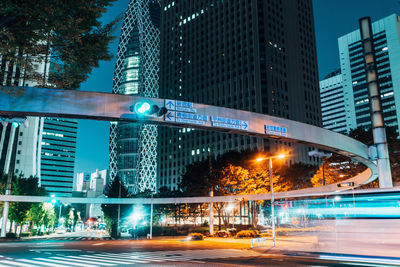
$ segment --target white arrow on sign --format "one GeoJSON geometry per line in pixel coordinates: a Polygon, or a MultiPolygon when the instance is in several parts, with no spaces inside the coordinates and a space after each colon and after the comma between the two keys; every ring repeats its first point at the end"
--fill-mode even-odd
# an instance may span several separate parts
{"type": "Polygon", "coordinates": [[[248,122],[246,121],[242,121],[242,123],[241,127],[243,130],[247,130],[248,128],[248,122]]]}

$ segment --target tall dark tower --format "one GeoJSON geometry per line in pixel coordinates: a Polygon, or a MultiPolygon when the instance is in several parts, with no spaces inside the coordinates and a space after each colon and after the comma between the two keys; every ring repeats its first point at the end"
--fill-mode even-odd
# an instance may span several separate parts
{"type": "MultiPolygon", "coordinates": [[[[267,114],[320,126],[321,122],[316,50],[312,4],[312,0],[220,0],[216,1],[196,0],[176,1],[162,1],[161,24],[160,97],[221,106],[267,114]]],[[[198,130],[184,129],[161,128],[160,133],[159,179],[158,186],[167,186],[175,189],[185,165],[195,161],[207,159],[211,148],[215,157],[229,150],[238,150],[259,148],[272,153],[283,150],[290,153],[287,164],[297,162],[316,163],[317,159],[309,158],[307,153],[310,148],[285,142],[221,133],[210,133],[198,130]]]]}

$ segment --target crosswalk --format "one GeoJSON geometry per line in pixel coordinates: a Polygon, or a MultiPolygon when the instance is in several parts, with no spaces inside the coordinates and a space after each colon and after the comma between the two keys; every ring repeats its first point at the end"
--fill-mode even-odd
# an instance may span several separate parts
{"type": "Polygon", "coordinates": [[[116,266],[154,263],[173,262],[198,262],[205,259],[219,259],[228,258],[251,257],[259,256],[260,254],[254,251],[235,249],[217,249],[213,250],[185,250],[142,252],[116,253],[103,253],[63,256],[41,257],[37,257],[30,259],[26,259],[8,258],[0,259],[0,267],[20,266],[18,267],[37,266],[65,267],[70,266],[88,267],[107,266],[116,266]]]}

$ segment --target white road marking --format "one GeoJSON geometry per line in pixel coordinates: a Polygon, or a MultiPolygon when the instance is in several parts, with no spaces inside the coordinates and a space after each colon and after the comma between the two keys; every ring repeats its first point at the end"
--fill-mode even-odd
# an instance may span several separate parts
{"type": "Polygon", "coordinates": [[[47,263],[42,261],[38,261],[25,259],[18,259],[18,261],[21,261],[32,264],[33,265],[38,266],[42,265],[42,266],[59,267],[65,267],[65,264],[61,264],[47,263]]]}
{"type": "MultiPolygon", "coordinates": [[[[93,264],[93,261],[82,259],[80,258],[82,257],[74,256],[68,256],[64,258],[58,257],[53,257],[51,258],[58,259],[62,259],[67,261],[68,262],[73,261],[71,262],[85,263],[89,264],[93,264]]],[[[113,266],[114,264],[105,263],[101,263],[102,265],[109,266],[113,266]]]]}
{"type": "Polygon", "coordinates": [[[52,258],[35,258],[35,260],[39,260],[49,262],[59,263],[65,265],[71,266],[88,267],[90,266],[95,267],[96,265],[83,264],[79,263],[71,262],[66,262],[64,258],[61,258],[64,260],[56,260],[52,258]]]}
{"type": "Polygon", "coordinates": [[[83,250],[75,249],[31,249],[28,251],[37,252],[47,252],[51,251],[56,252],[67,251],[71,251],[72,253],[72,251],[76,252],[81,251],[83,250]]]}
{"type": "Polygon", "coordinates": [[[93,246],[97,246],[105,244],[104,241],[103,243],[99,243],[93,244],[93,246]]]}
{"type": "Polygon", "coordinates": [[[23,263],[19,263],[14,261],[4,260],[1,261],[2,266],[13,266],[28,267],[32,267],[32,265],[23,263]],[[8,265],[3,265],[3,264],[7,264],[8,265]]]}

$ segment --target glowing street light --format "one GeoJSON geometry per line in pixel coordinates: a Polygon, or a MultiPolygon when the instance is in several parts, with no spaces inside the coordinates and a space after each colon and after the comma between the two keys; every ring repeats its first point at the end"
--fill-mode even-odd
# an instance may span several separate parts
{"type": "Polygon", "coordinates": [[[271,214],[272,228],[273,246],[276,246],[276,242],[275,223],[274,205],[274,201],[273,182],[273,168],[272,159],[277,158],[282,159],[286,157],[286,155],[284,154],[279,154],[279,155],[267,157],[260,157],[256,159],[257,162],[261,162],[265,160],[269,160],[270,170],[269,169],[270,175],[270,182],[271,202],[271,214]]]}

